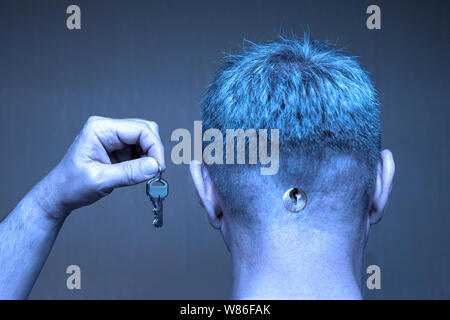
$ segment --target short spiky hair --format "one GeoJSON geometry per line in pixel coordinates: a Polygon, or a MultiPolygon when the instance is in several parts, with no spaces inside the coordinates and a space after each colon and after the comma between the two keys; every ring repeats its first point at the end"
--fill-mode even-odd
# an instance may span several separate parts
{"type": "MultiPolygon", "coordinates": [[[[380,147],[380,129],[378,105],[374,88],[367,74],[353,57],[348,56],[328,42],[312,41],[306,36],[302,39],[284,38],[264,44],[248,44],[240,54],[226,56],[223,65],[216,74],[205,95],[201,111],[204,130],[215,127],[225,133],[225,129],[240,128],[244,129],[253,128],[280,129],[280,151],[289,153],[301,146],[318,152],[324,159],[324,149],[356,155],[373,172],[380,147]]],[[[285,170],[280,166],[281,173],[285,170]]]]}
{"type": "Polygon", "coordinates": [[[352,57],[345,55],[325,42],[281,38],[283,39],[265,44],[251,44],[240,54],[227,56],[223,67],[217,72],[214,80],[210,85],[205,96],[202,111],[202,121],[205,129],[212,128],[222,129],[227,128],[280,128],[280,145],[298,141],[325,144],[340,149],[359,150],[363,149],[369,153],[372,160],[377,157],[380,145],[379,112],[374,88],[366,73],[352,57]]]}

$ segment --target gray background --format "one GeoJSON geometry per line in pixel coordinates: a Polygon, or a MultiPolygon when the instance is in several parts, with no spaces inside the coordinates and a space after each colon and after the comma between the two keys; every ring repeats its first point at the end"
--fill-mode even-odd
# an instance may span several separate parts
{"type": "Polygon", "coordinates": [[[450,298],[450,283],[449,148],[448,103],[449,1],[158,1],[0,1],[0,136],[2,140],[0,217],[6,215],[36,182],[55,166],[91,114],[112,117],[141,117],[157,121],[166,145],[168,168],[164,176],[170,182],[171,194],[165,205],[165,228],[156,231],[151,224],[151,205],[144,193],[144,185],[121,189],[90,207],[80,209],[68,218],[32,292],[31,299],[132,298],[228,298],[230,293],[231,266],[230,259],[219,233],[210,228],[197,200],[187,166],[174,166],[170,160],[170,133],[177,128],[192,129],[194,119],[198,120],[201,97],[218,64],[223,51],[235,52],[245,38],[255,42],[275,39],[280,31],[301,33],[308,25],[314,38],[337,40],[352,54],[361,57],[360,61],[371,74],[379,93],[382,112],[383,144],[393,151],[397,166],[394,188],[384,219],[371,233],[366,256],[366,265],[377,264],[382,268],[382,290],[365,293],[367,298],[450,298]],[[79,4],[82,11],[82,31],[69,31],[66,27],[66,7],[71,4],[79,4]],[[378,3],[382,12],[382,30],[370,31],[365,27],[367,5],[378,3]],[[82,268],[82,291],[66,290],[66,266],[76,264],[82,268]]]}

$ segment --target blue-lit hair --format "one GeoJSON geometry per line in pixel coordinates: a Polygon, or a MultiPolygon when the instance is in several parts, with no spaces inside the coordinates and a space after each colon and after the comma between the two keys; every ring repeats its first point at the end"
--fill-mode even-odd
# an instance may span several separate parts
{"type": "MultiPolygon", "coordinates": [[[[330,150],[336,154],[340,153],[354,155],[369,172],[372,180],[374,170],[380,147],[380,126],[378,105],[374,88],[367,74],[353,57],[346,55],[328,42],[312,41],[307,36],[302,39],[283,39],[263,44],[247,43],[241,53],[234,55],[227,55],[222,66],[217,72],[204,97],[201,114],[204,129],[217,128],[223,132],[227,129],[238,128],[276,128],[280,129],[280,152],[290,155],[296,155],[299,159],[308,157],[308,161],[322,161],[327,156],[322,150],[330,150]],[[315,160],[314,154],[318,155],[315,160]]],[[[280,166],[280,173],[296,171],[280,166]]],[[[305,164],[303,160],[302,165],[305,171],[305,164]]]]}
{"type": "Polygon", "coordinates": [[[230,128],[280,128],[280,145],[301,142],[306,142],[314,144],[325,144],[336,148],[350,150],[363,150],[368,153],[370,159],[376,159],[380,145],[380,133],[379,112],[374,88],[366,73],[352,57],[345,55],[325,42],[311,41],[306,38],[302,40],[292,39],[283,39],[265,44],[249,44],[239,55],[228,55],[225,59],[223,67],[217,72],[214,80],[210,85],[204,98],[202,113],[204,129],[213,128],[221,129],[230,128]]]}

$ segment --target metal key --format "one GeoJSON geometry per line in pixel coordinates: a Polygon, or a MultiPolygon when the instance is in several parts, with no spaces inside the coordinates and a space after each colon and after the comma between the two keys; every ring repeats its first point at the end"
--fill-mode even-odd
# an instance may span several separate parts
{"type": "Polygon", "coordinates": [[[151,179],[147,182],[146,187],[146,193],[149,197],[154,207],[152,211],[153,211],[154,215],[153,225],[158,228],[158,227],[162,227],[163,223],[163,200],[167,197],[168,193],[168,185],[167,181],[163,180],[161,177],[161,170],[159,167],[159,176],[151,179]]]}

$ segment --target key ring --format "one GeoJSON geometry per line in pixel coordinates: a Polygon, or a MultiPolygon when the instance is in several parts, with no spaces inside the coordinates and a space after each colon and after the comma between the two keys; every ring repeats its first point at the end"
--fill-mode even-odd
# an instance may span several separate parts
{"type": "Polygon", "coordinates": [[[160,181],[161,180],[162,172],[161,166],[158,164],[158,181],[160,181]]]}

